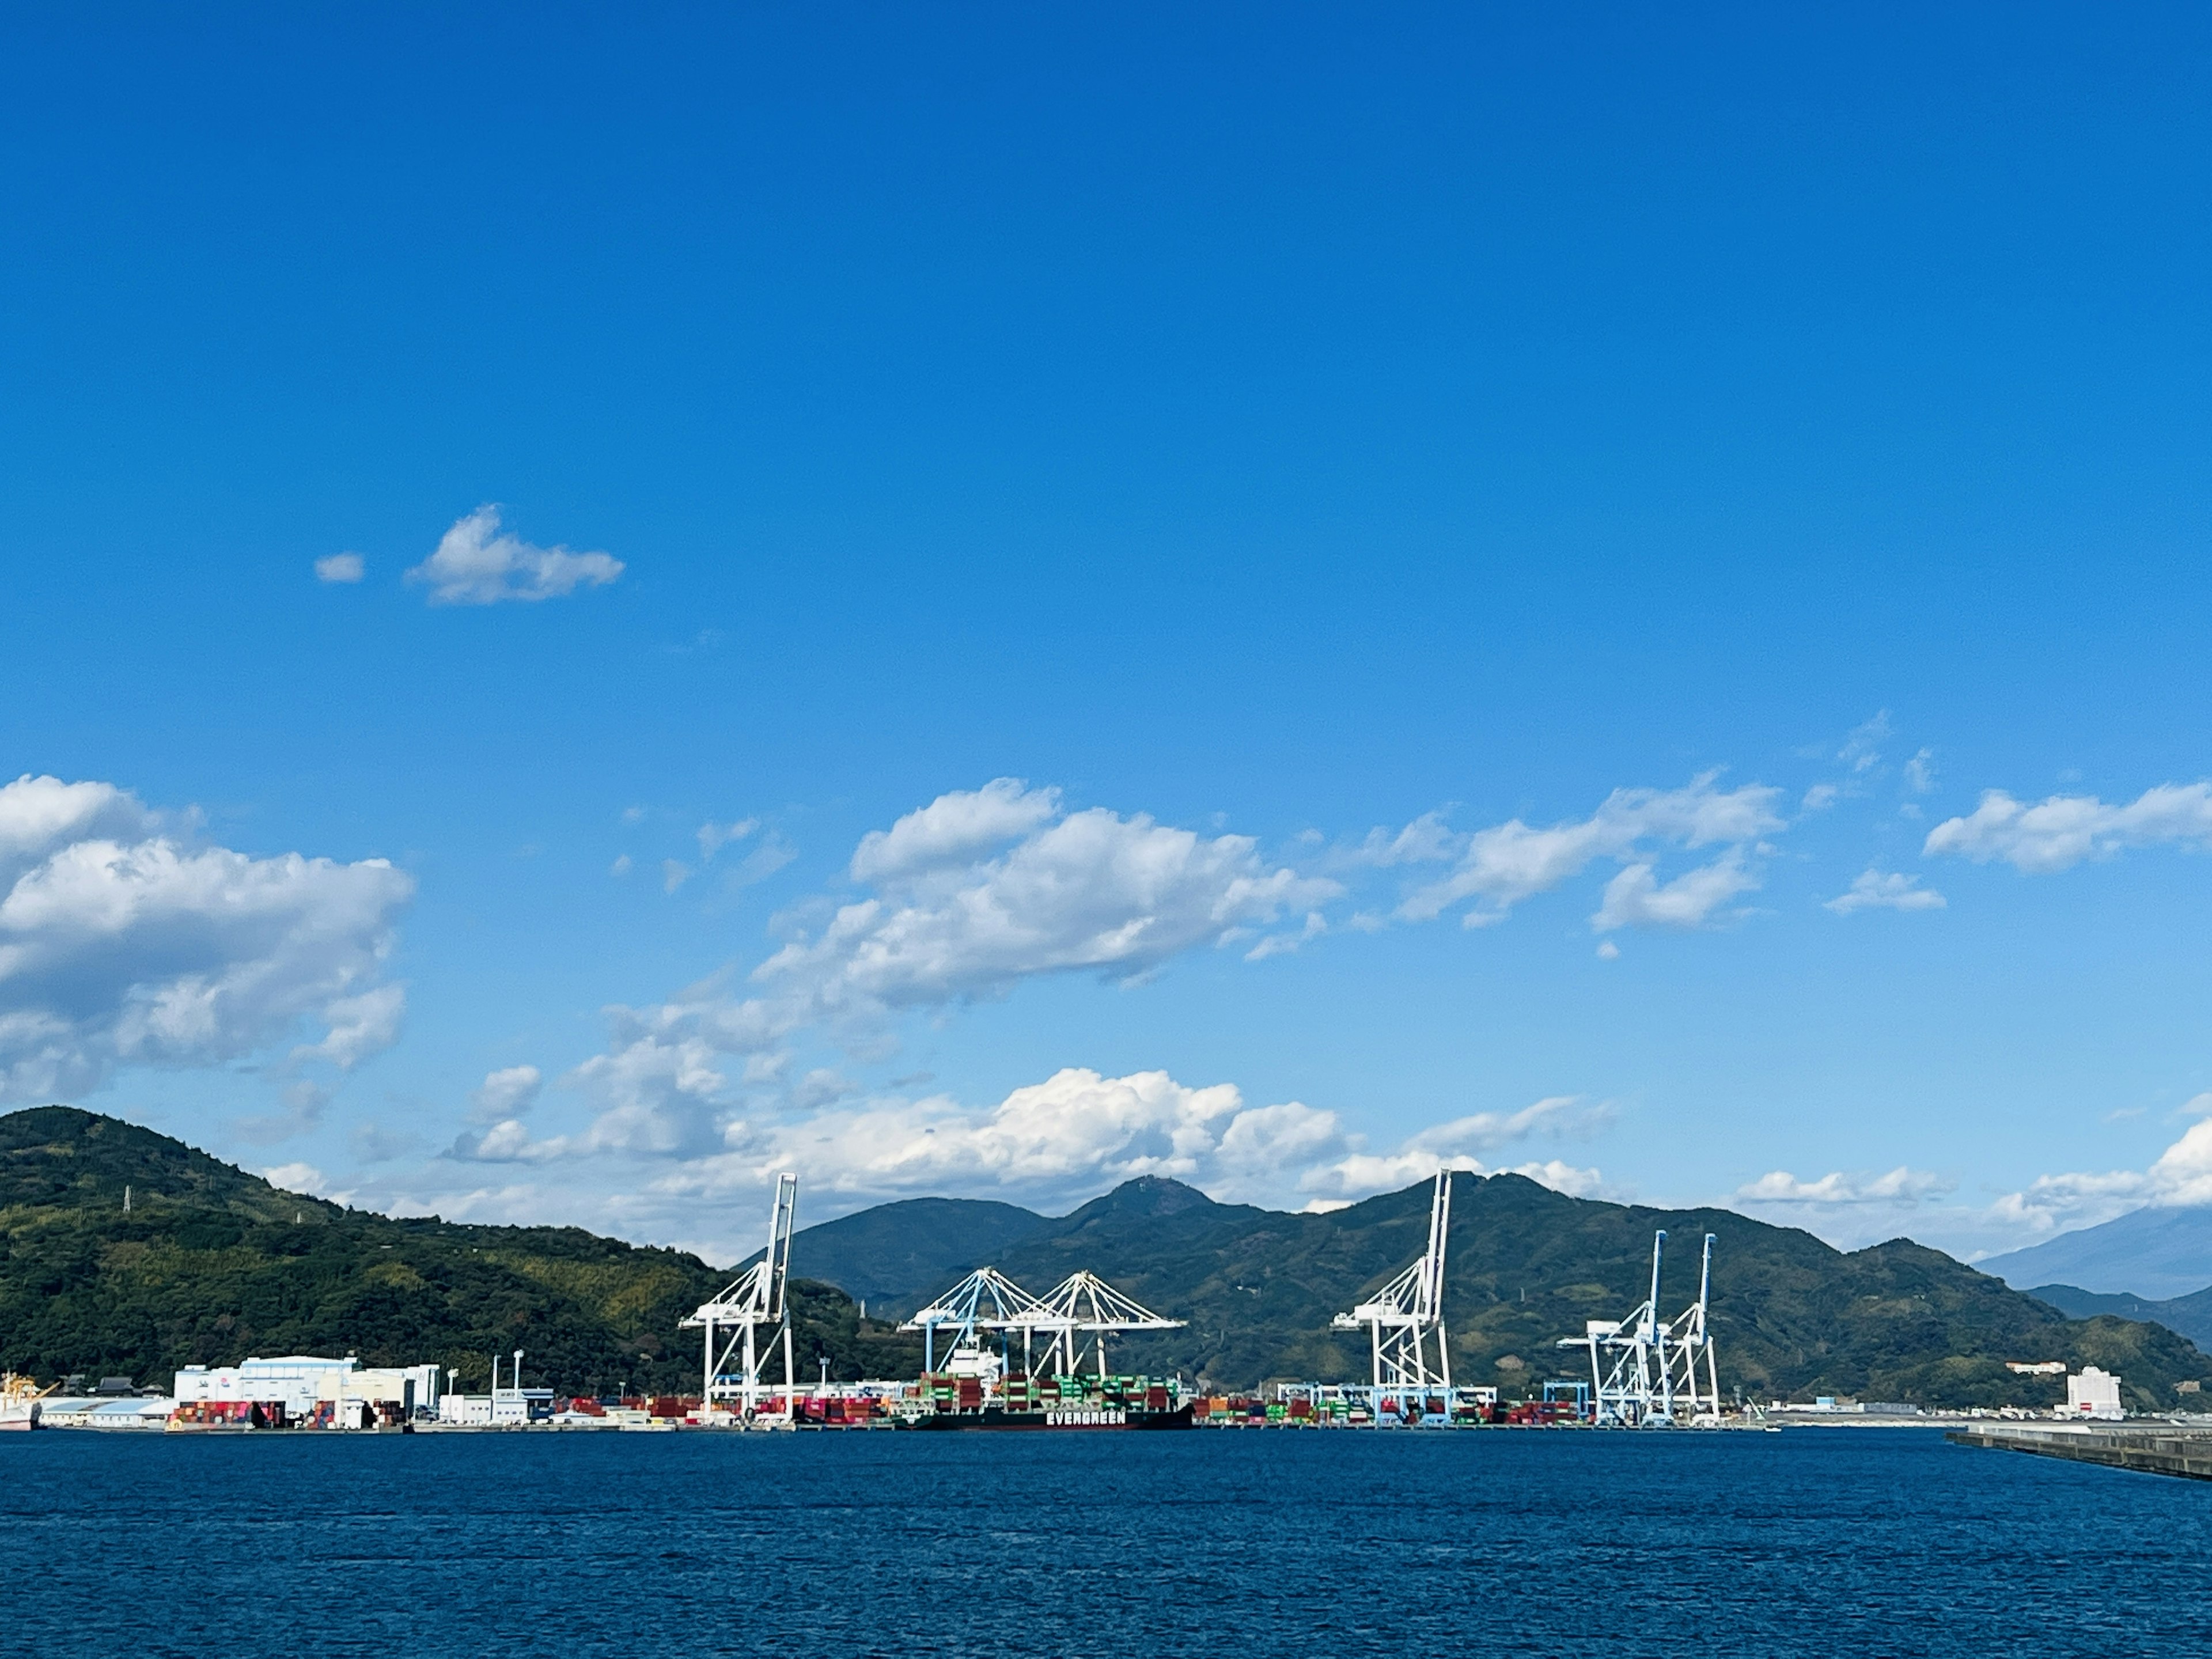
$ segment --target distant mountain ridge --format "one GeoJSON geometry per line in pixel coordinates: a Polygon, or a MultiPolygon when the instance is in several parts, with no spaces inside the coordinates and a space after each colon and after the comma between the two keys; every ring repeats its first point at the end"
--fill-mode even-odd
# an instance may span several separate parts
{"type": "MultiPolygon", "coordinates": [[[[2063,1391],[2048,1379],[2021,1379],[2003,1362],[2059,1358],[2119,1371],[2137,1408],[2171,1406],[2177,1381],[2212,1382],[2212,1362],[2169,1328],[2107,1316],[2081,1322],[1938,1252],[1901,1240],[1845,1255],[1808,1234],[1718,1210],[1669,1212],[1571,1199],[1518,1176],[1462,1177],[1456,1188],[1444,1303],[1456,1376],[1512,1387],[1548,1376],[1577,1376],[1583,1361],[1554,1344],[1592,1317],[1622,1317],[1644,1296],[1654,1228],[1670,1231],[1662,1303],[1670,1316],[1692,1299],[1703,1234],[1717,1235],[1712,1324],[1719,1342],[1723,1383],[1754,1396],[1834,1394],[1942,1404],[2052,1404],[2063,1391]]],[[[793,1260],[835,1283],[842,1268],[866,1273],[871,1311],[909,1312],[975,1266],[994,1265],[1036,1293],[1086,1267],[1188,1329],[1122,1340],[1113,1363],[1244,1386],[1267,1377],[1358,1380],[1368,1366],[1364,1340],[1328,1322],[1421,1253],[1428,1224],[1427,1182],[1322,1216],[1221,1204],[1181,1183],[1154,1177],[1129,1182],[1057,1219],[960,1200],[891,1204],[799,1234],[793,1260]],[[966,1235],[970,1219],[998,1231],[966,1235]]]]}
{"type": "Polygon", "coordinates": [[[836,1284],[850,1295],[902,1316],[918,1307],[927,1293],[1054,1223],[1046,1217],[1017,1206],[988,1200],[931,1198],[890,1202],[799,1231],[793,1237],[791,1271],[794,1275],[836,1284]]]}
{"type": "MultiPolygon", "coordinates": [[[[491,1354],[524,1347],[531,1376],[565,1390],[696,1390],[698,1347],[678,1322],[732,1276],[694,1257],[560,1228],[494,1227],[380,1216],[285,1192],[164,1135],[73,1109],[50,1106],[0,1116],[0,1364],[52,1380],[68,1370],[159,1378],[178,1365],[287,1352],[355,1351],[370,1363],[435,1360],[480,1387],[491,1354]]],[[[2051,1403],[2059,1385],[2009,1373],[2007,1359],[2093,1363],[2122,1374],[2134,1407],[2170,1406],[2177,1382],[2212,1384],[2212,1361],[2167,1328],[2104,1315],[2084,1321],[1903,1239],[1845,1255],[1808,1235],[1718,1210],[1671,1212],[1572,1199],[1518,1176],[1459,1176],[1444,1300],[1456,1377],[1520,1391],[1584,1364],[1554,1340],[1627,1313],[1644,1297],[1654,1227],[1670,1231],[1662,1312],[1692,1299],[1702,1234],[1717,1235],[1712,1312],[1723,1388],[1755,1398],[1832,1394],[1939,1405],[2051,1403]]],[[[800,1273],[847,1271],[895,1316],[987,1260],[1037,1292],[1085,1267],[1186,1328],[1113,1343],[1114,1369],[1180,1373],[1233,1388],[1278,1378],[1359,1380],[1368,1370],[1364,1340],[1329,1322],[1415,1258],[1426,1242],[1427,1182],[1322,1216],[1219,1203],[1179,1182],[1151,1177],[1126,1183],[1060,1218],[972,1200],[907,1200],[807,1230],[793,1243],[800,1273]]],[[[805,1375],[910,1376],[920,1369],[920,1340],[860,1316],[846,1290],[794,1279],[798,1358],[805,1375]]]]}
{"type": "Polygon", "coordinates": [[[2027,1293],[2059,1310],[2071,1319],[2087,1319],[2106,1315],[2163,1325],[2208,1352],[2212,1352],[2212,1286],[2182,1297],[2153,1301],[2126,1293],[2096,1293],[2065,1284],[2036,1287],[2027,1293]]]}
{"type": "Polygon", "coordinates": [[[2212,1286],[2212,1207],[2153,1207],[2135,1211],[2103,1224],[2061,1235],[2039,1244],[1988,1259],[1977,1265],[2018,1289],[2040,1285],[2070,1285],[2100,1294],[2135,1296],[2148,1301],[2172,1300],[2212,1286]]]}

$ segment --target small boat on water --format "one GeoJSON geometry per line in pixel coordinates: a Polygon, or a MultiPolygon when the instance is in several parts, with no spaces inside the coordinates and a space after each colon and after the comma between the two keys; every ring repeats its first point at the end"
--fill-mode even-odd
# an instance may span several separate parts
{"type": "Polygon", "coordinates": [[[0,1431],[27,1431],[40,1426],[41,1401],[53,1391],[53,1384],[41,1390],[33,1379],[10,1372],[0,1376],[0,1431]]]}

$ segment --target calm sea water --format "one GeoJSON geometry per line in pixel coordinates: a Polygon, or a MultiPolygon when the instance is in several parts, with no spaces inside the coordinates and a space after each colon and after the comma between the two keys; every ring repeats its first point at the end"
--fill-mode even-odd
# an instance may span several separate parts
{"type": "Polygon", "coordinates": [[[0,1437],[7,1503],[6,1645],[24,1656],[528,1656],[879,1655],[1200,1656],[1245,1659],[1279,1655],[2212,1655],[2212,1486],[1948,1445],[1931,1431],[1799,1431],[1779,1435],[1227,1431],[1159,1436],[634,1435],[193,1437],[57,1432],[0,1437]]]}

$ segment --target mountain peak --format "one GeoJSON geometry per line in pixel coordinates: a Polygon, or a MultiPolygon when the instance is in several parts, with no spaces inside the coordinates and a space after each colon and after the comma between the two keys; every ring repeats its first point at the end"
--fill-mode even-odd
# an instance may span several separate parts
{"type": "Polygon", "coordinates": [[[126,1185],[134,1188],[142,1200],[159,1195],[219,1204],[240,1200],[258,1207],[275,1199],[267,1182],[167,1135],[119,1119],[64,1105],[49,1105],[22,1109],[0,1116],[0,1206],[39,1205],[78,1207],[120,1202],[126,1185]]]}
{"type": "Polygon", "coordinates": [[[1149,1176],[1133,1178],[1079,1208],[1067,1220],[1107,1214],[1153,1218],[1161,1218],[1201,1209],[1222,1207],[1203,1192],[1172,1178],[1149,1176]]]}

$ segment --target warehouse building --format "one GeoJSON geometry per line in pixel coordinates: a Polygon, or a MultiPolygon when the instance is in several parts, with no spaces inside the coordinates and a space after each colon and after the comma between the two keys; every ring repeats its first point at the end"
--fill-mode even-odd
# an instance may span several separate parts
{"type": "Polygon", "coordinates": [[[269,1358],[250,1358],[236,1367],[189,1366],[176,1373],[173,1396],[179,1405],[252,1405],[280,1409],[283,1421],[297,1424],[323,1419],[337,1427],[365,1427],[378,1420],[404,1420],[420,1411],[435,1411],[439,1397],[439,1367],[434,1364],[404,1367],[364,1367],[356,1357],[289,1356],[269,1358]]]}

